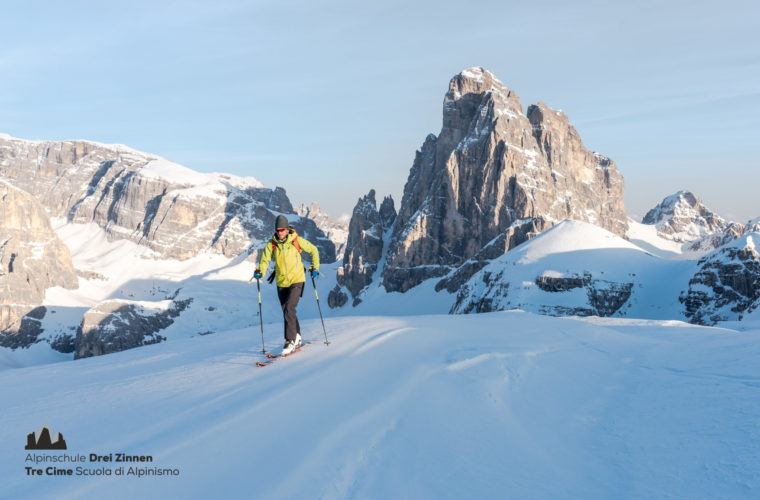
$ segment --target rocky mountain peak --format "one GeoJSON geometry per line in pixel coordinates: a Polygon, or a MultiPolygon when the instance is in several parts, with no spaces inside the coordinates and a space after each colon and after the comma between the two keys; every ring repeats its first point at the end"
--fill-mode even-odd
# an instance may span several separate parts
{"type": "Polygon", "coordinates": [[[704,203],[690,191],[682,190],[665,198],[662,202],[648,212],[642,220],[644,224],[656,224],[658,234],[663,237],[678,242],[687,242],[697,240],[706,236],[724,231],[729,224],[721,217],[704,205],[704,203]]]}
{"type": "Polygon", "coordinates": [[[371,189],[368,194],[360,198],[354,208],[350,222],[347,242],[342,267],[338,268],[337,279],[338,285],[329,293],[328,304],[332,307],[339,307],[347,303],[349,293],[353,300],[353,304],[357,305],[361,301],[358,297],[359,293],[370,283],[382,257],[386,236],[394,222],[396,217],[396,211],[391,197],[385,197],[379,211],[376,204],[375,190],[371,189]]]}
{"type": "Polygon", "coordinates": [[[658,236],[682,244],[682,251],[698,256],[704,255],[712,251],[752,230],[749,226],[725,220],[709,208],[693,192],[682,190],[667,197],[660,203],[646,214],[642,222],[646,224],[655,225],[658,236]]]}
{"type": "Polygon", "coordinates": [[[623,179],[610,159],[587,150],[567,117],[543,104],[532,106],[528,117],[524,114],[518,96],[484,68],[470,68],[453,77],[444,100],[442,128],[438,136],[430,134],[415,156],[388,247],[387,259],[383,268],[383,283],[387,291],[405,291],[427,279],[457,272],[456,277],[444,285],[450,290],[458,286],[487,261],[566,218],[597,224],[619,235],[624,235],[627,227],[625,209],[622,203],[623,179]]]}
{"type": "Polygon", "coordinates": [[[449,88],[444,99],[444,106],[449,102],[459,101],[463,96],[470,94],[481,95],[485,93],[491,92],[500,94],[504,97],[516,97],[493,73],[482,67],[472,67],[462,71],[451,79],[449,83],[449,88]]]}
{"type": "MultiPolygon", "coordinates": [[[[380,227],[389,234],[381,256],[377,245],[370,255],[353,256],[355,262],[370,263],[381,272],[382,283],[386,290],[404,292],[428,279],[444,277],[435,288],[454,291],[491,260],[564,219],[572,219],[596,224],[623,237],[627,228],[627,218],[623,202],[623,179],[613,161],[602,155],[588,151],[566,116],[542,103],[530,107],[528,115],[524,114],[518,96],[490,72],[482,67],[465,69],[451,79],[443,101],[442,127],[438,135],[429,134],[416,154],[406,183],[398,212],[393,223],[384,222],[380,227]]],[[[355,266],[345,265],[339,272],[339,281],[362,283],[350,293],[360,292],[373,277],[355,266]],[[361,280],[352,280],[349,273],[361,273],[361,280]]],[[[376,204],[373,191],[355,209],[363,227],[374,216],[376,204]]]]}
{"type": "Polygon", "coordinates": [[[382,225],[384,229],[390,229],[395,221],[397,215],[392,197],[390,196],[385,196],[379,210],[382,225]]]}

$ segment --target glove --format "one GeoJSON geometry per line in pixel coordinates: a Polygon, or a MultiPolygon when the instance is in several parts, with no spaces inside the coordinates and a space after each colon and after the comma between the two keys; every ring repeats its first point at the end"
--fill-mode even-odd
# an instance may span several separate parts
{"type": "Polygon", "coordinates": [[[263,276],[263,275],[259,269],[256,269],[254,272],[253,277],[258,280],[259,278],[260,280],[263,276]]]}
{"type": "Polygon", "coordinates": [[[312,278],[318,278],[319,274],[318,270],[312,266],[309,268],[309,272],[310,272],[312,278]]]}

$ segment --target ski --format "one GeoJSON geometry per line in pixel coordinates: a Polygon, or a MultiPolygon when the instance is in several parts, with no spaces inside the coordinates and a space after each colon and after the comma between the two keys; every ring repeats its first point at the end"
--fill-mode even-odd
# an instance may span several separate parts
{"type": "Polygon", "coordinates": [[[268,353],[264,355],[268,358],[262,362],[255,362],[256,367],[262,367],[267,366],[280,359],[286,358],[291,356],[301,351],[301,349],[307,345],[311,344],[311,341],[305,341],[299,346],[287,355],[276,355],[268,353]]]}

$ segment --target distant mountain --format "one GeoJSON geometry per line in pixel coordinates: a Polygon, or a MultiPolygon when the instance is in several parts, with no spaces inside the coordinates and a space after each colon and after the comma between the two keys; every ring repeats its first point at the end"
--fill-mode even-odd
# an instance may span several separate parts
{"type": "Polygon", "coordinates": [[[292,214],[291,223],[302,235],[316,244],[326,263],[335,260],[335,246],[311,220],[296,215],[283,188],[267,189],[255,178],[234,176],[220,173],[202,174],[154,155],[137,151],[121,145],[107,145],[86,141],[27,141],[0,134],[0,178],[33,195],[47,210],[51,217],[62,218],[71,223],[94,223],[103,228],[111,240],[126,239],[154,250],[156,258],[188,259],[204,252],[218,253],[230,258],[252,252],[271,235],[275,218],[279,213],[292,214]]]}
{"type": "Polygon", "coordinates": [[[697,197],[692,192],[683,190],[667,197],[655,207],[648,212],[643,219],[641,223],[655,226],[660,237],[682,244],[683,251],[699,255],[703,255],[742,235],[745,231],[744,227],[740,224],[726,220],[710,209],[697,197]]]}
{"type": "Polygon", "coordinates": [[[721,217],[705,206],[703,202],[690,191],[680,191],[667,197],[655,207],[648,212],[643,219],[642,223],[656,225],[659,236],[678,242],[689,242],[697,240],[705,236],[721,232],[726,228],[727,222],[721,217]]]}
{"type": "Polygon", "coordinates": [[[312,220],[316,225],[335,246],[336,260],[342,260],[348,236],[348,227],[349,219],[335,219],[331,217],[323,211],[318,203],[314,202],[308,206],[303,204],[295,209],[295,213],[302,217],[312,220]]]}

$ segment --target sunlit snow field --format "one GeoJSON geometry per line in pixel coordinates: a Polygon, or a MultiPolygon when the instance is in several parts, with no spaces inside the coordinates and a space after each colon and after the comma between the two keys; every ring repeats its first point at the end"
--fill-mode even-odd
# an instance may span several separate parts
{"type": "MultiPolygon", "coordinates": [[[[554,318],[513,311],[465,316],[350,317],[327,319],[330,346],[324,346],[320,320],[305,321],[302,329],[313,342],[297,354],[260,369],[253,364],[262,358],[257,327],[173,341],[94,358],[2,371],[0,377],[4,406],[0,436],[3,449],[0,478],[5,498],[209,498],[756,498],[760,489],[760,367],[760,332],[700,327],[673,321],[554,318]],[[153,456],[151,467],[179,469],[178,477],[26,477],[26,435],[44,425],[65,436],[70,454],[117,453],[153,456]]],[[[276,349],[280,339],[271,339],[266,347],[276,349]]]]}

